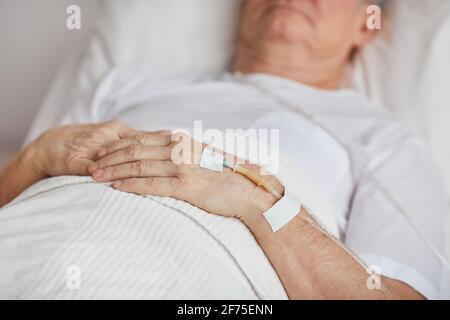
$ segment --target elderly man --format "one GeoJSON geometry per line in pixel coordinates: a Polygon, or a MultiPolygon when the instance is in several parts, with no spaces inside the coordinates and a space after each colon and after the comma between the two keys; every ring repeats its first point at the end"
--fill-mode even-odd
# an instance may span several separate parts
{"type": "MultiPolygon", "coordinates": [[[[130,105],[124,97],[131,93],[120,93],[123,83],[118,72],[113,72],[100,88],[109,97],[66,115],[65,123],[109,121],[117,118],[123,121],[89,125],[72,125],[50,130],[24,149],[17,158],[1,175],[1,204],[5,205],[31,184],[48,177],[67,175],[91,175],[99,182],[112,181],[115,189],[136,194],[172,197],[186,201],[211,213],[240,219],[251,231],[271,263],[291,299],[335,298],[388,299],[412,299],[435,298],[439,290],[440,266],[402,216],[397,203],[410,214],[436,246],[442,247],[443,197],[438,174],[425,145],[392,117],[375,109],[362,97],[353,91],[340,89],[346,68],[356,51],[361,49],[375,35],[366,26],[366,2],[357,0],[247,0],[244,6],[233,74],[208,82],[187,81],[180,83],[154,84],[155,89],[130,105]],[[280,128],[282,149],[305,168],[332,205],[343,244],[330,237],[317,225],[306,208],[275,234],[263,216],[279,199],[230,170],[220,174],[189,164],[175,164],[172,157],[175,146],[166,131],[144,133],[138,130],[152,131],[190,127],[195,120],[202,120],[210,128],[250,128],[264,117],[263,125],[280,128]],[[376,265],[383,276],[380,284],[374,289],[368,282],[368,273],[355,256],[368,265],[376,265]]],[[[276,189],[283,194],[283,185],[272,177],[266,177],[276,189]]],[[[256,166],[247,166],[251,170],[257,170],[256,166]]]]}

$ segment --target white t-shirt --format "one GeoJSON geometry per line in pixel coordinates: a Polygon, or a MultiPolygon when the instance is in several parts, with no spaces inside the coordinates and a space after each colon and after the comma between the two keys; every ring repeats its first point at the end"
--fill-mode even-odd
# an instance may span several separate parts
{"type": "Polygon", "coordinates": [[[99,122],[118,118],[134,128],[148,131],[164,129],[192,129],[195,121],[202,121],[203,127],[221,129],[276,128],[280,130],[280,148],[301,164],[318,188],[329,201],[335,213],[341,235],[345,245],[367,264],[385,276],[405,282],[428,298],[439,298],[441,266],[402,215],[380,190],[378,182],[399,202],[434,245],[443,250],[443,226],[444,196],[439,174],[427,148],[423,141],[391,115],[370,104],[366,98],[351,90],[328,91],[312,88],[283,78],[262,74],[240,76],[227,74],[220,78],[200,81],[196,79],[182,79],[163,81],[155,81],[148,72],[131,72],[119,69],[110,73],[98,89],[92,105],[81,107],[72,111],[64,118],[63,123],[99,122]]]}

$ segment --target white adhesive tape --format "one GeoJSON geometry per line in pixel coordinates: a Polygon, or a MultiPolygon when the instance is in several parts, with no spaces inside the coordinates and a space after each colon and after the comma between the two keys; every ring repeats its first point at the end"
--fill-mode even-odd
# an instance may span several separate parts
{"type": "Polygon", "coordinates": [[[273,207],[263,214],[265,218],[270,225],[273,232],[276,232],[282,228],[292,220],[300,213],[302,206],[301,201],[292,194],[287,190],[285,190],[285,193],[282,199],[279,200],[273,207]]]}
{"type": "Polygon", "coordinates": [[[203,151],[201,158],[200,167],[214,171],[219,172],[223,172],[224,155],[216,152],[210,148],[206,147],[203,151]]]}

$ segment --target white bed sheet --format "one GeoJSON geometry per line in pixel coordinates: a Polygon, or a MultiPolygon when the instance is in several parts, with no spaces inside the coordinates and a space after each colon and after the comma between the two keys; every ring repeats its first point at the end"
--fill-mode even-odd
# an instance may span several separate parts
{"type": "MultiPolygon", "coordinates": [[[[58,177],[45,180],[33,185],[0,211],[0,299],[288,299],[283,286],[271,264],[249,230],[239,220],[212,215],[185,202],[170,198],[144,197],[117,191],[106,184],[98,184],[89,177],[58,177]],[[71,286],[73,267],[78,269],[79,289],[74,290],[71,286]]],[[[281,156],[279,178],[296,197],[302,196],[303,203],[311,209],[322,224],[337,236],[337,223],[327,201],[316,192],[303,171],[287,157],[281,156]]]]}
{"type": "Polygon", "coordinates": [[[1,210],[0,221],[0,299],[287,299],[283,287],[271,265],[245,226],[237,220],[210,215],[186,203],[169,198],[143,197],[116,191],[107,185],[95,183],[91,178],[75,177],[60,177],[45,180],[31,187],[12,203],[1,210]]]}

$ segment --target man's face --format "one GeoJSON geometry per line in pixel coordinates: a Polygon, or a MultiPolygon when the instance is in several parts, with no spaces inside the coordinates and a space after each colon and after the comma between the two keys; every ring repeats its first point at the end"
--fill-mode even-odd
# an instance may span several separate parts
{"type": "Polygon", "coordinates": [[[319,58],[323,55],[338,54],[348,52],[353,48],[362,45],[362,28],[365,17],[361,0],[246,0],[245,2],[241,25],[241,37],[243,41],[261,43],[277,43],[292,44],[319,58]]]}

